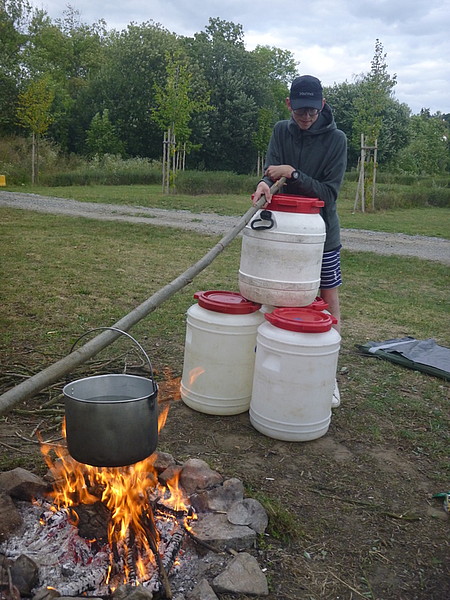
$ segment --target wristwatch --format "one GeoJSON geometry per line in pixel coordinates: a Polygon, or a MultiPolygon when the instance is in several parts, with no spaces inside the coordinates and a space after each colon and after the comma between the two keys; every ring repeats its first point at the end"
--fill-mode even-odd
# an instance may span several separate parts
{"type": "Polygon", "coordinates": [[[294,170],[291,174],[290,180],[294,182],[298,180],[300,176],[300,174],[298,170],[294,170]]]}

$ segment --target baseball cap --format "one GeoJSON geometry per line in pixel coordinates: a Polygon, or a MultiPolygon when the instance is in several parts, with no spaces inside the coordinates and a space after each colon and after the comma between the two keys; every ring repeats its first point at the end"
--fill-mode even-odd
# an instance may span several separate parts
{"type": "Polygon", "coordinates": [[[323,92],[321,82],[315,77],[309,75],[306,75],[295,78],[291,85],[290,94],[290,102],[292,110],[307,107],[322,109],[323,97],[323,92]]]}

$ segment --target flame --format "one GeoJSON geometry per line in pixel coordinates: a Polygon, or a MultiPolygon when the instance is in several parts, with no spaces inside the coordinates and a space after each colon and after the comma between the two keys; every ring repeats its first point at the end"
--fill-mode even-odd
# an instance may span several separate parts
{"type": "Polygon", "coordinates": [[[163,408],[159,410],[158,421],[158,434],[165,425],[167,418],[169,410],[169,406],[167,403],[163,408]]]}
{"type": "MultiPolygon", "coordinates": [[[[188,514],[188,500],[179,485],[180,471],[167,484],[166,488],[158,482],[158,474],[155,464],[157,455],[153,454],[145,460],[126,467],[108,468],[93,467],[78,462],[71,457],[65,445],[51,444],[40,440],[42,453],[54,479],[54,489],[51,495],[56,510],[73,507],[80,504],[92,504],[100,500],[110,510],[110,520],[108,526],[108,541],[110,549],[110,567],[107,577],[109,583],[114,573],[114,555],[126,556],[138,547],[140,555],[136,558],[134,566],[138,579],[143,580],[148,570],[148,563],[155,564],[153,549],[157,547],[159,535],[156,528],[149,535],[148,524],[153,518],[151,498],[161,500],[165,505],[176,511],[184,511],[188,514]]],[[[160,412],[158,420],[158,431],[165,425],[170,405],[167,404],[160,412]]],[[[129,566],[125,560],[123,560],[124,583],[129,582],[129,566]]],[[[72,523],[75,525],[76,512],[70,511],[72,523]]],[[[65,422],[62,431],[65,439],[65,422]]]]}

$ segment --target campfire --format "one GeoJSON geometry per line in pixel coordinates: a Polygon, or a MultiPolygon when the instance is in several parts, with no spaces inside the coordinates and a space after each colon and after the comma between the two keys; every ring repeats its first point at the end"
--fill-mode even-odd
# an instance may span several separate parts
{"type": "MultiPolygon", "coordinates": [[[[57,536],[57,530],[71,526],[78,531],[71,544],[72,552],[71,562],[80,566],[89,566],[89,572],[81,581],[78,574],[76,583],[64,591],[64,595],[78,595],[94,587],[97,593],[111,593],[119,584],[142,585],[155,592],[163,585],[168,596],[168,583],[167,574],[176,562],[184,535],[190,528],[189,522],[197,517],[178,484],[178,474],[164,486],[159,483],[155,464],[156,454],[130,467],[112,468],[100,468],[82,464],[72,459],[63,446],[57,447],[42,444],[41,448],[54,479],[54,490],[51,494],[52,503],[44,502],[42,508],[43,537],[52,538],[57,536]],[[108,571],[105,576],[105,561],[108,571]]],[[[165,413],[158,426],[163,425],[165,413]]]]}
{"type": "MultiPolygon", "coordinates": [[[[171,456],[156,452],[145,460],[126,467],[93,467],[76,461],[69,454],[65,444],[41,442],[41,449],[52,479],[51,491],[29,502],[19,502],[23,526],[19,536],[12,536],[0,545],[0,599],[16,597],[1,579],[1,569],[6,560],[20,560],[24,555],[38,566],[38,574],[33,582],[30,595],[46,598],[45,591],[54,590],[62,596],[92,596],[113,597],[123,589],[139,588],[147,592],[149,598],[174,598],[173,581],[179,578],[186,590],[186,582],[208,584],[204,578],[209,569],[217,582],[217,591],[234,592],[227,584],[218,580],[234,560],[250,561],[251,586],[258,584],[261,595],[266,595],[266,581],[254,558],[245,551],[255,546],[256,533],[261,533],[267,524],[267,516],[264,511],[263,524],[254,525],[257,500],[243,499],[243,484],[237,479],[225,480],[200,459],[189,459],[183,466],[177,465],[171,456]],[[193,465],[200,470],[191,483],[187,474],[193,465]],[[226,515],[230,507],[235,507],[233,516],[226,515]],[[180,484],[180,475],[184,475],[183,488],[180,484]]],[[[167,414],[167,409],[159,416],[158,429],[163,427],[167,414]]],[[[235,583],[237,576],[230,574],[229,579],[235,583]]]]}

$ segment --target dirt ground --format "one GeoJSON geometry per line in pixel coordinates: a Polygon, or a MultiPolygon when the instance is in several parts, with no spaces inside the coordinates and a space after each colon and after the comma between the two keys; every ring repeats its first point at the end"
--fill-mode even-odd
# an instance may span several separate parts
{"type": "MultiPolygon", "coordinates": [[[[348,423],[358,419],[358,398],[345,398],[345,381],[340,382],[344,398],[340,408],[334,410],[330,430],[322,438],[306,443],[290,443],[273,440],[258,433],[250,423],[248,413],[227,417],[211,416],[193,411],[179,400],[178,378],[160,382],[159,401],[170,404],[169,416],[160,436],[158,450],[170,452],[179,463],[189,458],[202,458],[226,478],[237,477],[243,481],[248,495],[264,502],[270,518],[268,534],[262,536],[254,552],[269,581],[270,591],[269,600],[369,599],[378,600],[443,600],[450,597],[449,554],[449,520],[441,502],[432,498],[436,485],[429,476],[433,468],[432,457],[413,453],[394,445],[374,445],[361,438],[348,423]]],[[[37,442],[28,442],[39,425],[47,439],[58,437],[60,417],[44,411],[33,414],[29,411],[43,402],[37,397],[0,419],[0,452],[8,454],[11,463],[43,475],[45,470],[37,442]]],[[[232,600],[227,596],[221,596],[221,600],[232,600]]]]}
{"type": "MultiPolygon", "coordinates": [[[[329,431],[321,438],[310,442],[290,443],[273,440],[258,433],[250,423],[248,413],[230,417],[211,416],[193,411],[179,400],[178,379],[159,375],[159,400],[170,403],[169,417],[160,437],[158,449],[171,453],[180,464],[189,458],[202,458],[226,478],[237,477],[243,481],[248,495],[264,502],[270,518],[268,534],[261,537],[254,552],[269,581],[270,593],[268,600],[439,600],[450,598],[450,572],[449,515],[444,510],[442,501],[432,495],[450,490],[450,483],[436,477],[433,452],[424,452],[406,439],[402,444],[394,433],[397,424],[390,422],[389,412],[367,413],[364,404],[367,386],[350,381],[352,372],[364,373],[363,359],[344,349],[344,363],[350,374],[339,374],[342,405],[334,411],[329,431]]],[[[21,466],[39,474],[46,472],[34,435],[38,427],[47,440],[58,436],[61,417],[53,408],[32,412],[47,399],[44,393],[0,419],[0,452],[3,465],[21,466]]],[[[424,398],[426,383],[424,376],[412,373],[401,386],[404,397],[424,398]]],[[[426,237],[432,259],[449,262],[448,242],[426,237]]],[[[410,255],[399,236],[390,236],[388,253],[410,255]]],[[[379,381],[400,367],[388,367],[370,376],[379,381]]],[[[29,357],[15,355],[13,363],[29,364],[29,357]]],[[[4,374],[16,368],[4,363],[0,377],[5,382],[4,374]]],[[[371,235],[357,241],[368,251],[371,235]]],[[[410,423],[411,428],[427,428],[427,423],[410,423]]],[[[407,236],[407,248],[418,248],[417,244],[407,236]]],[[[448,393],[448,385],[442,383],[442,399],[448,393]]]]}

